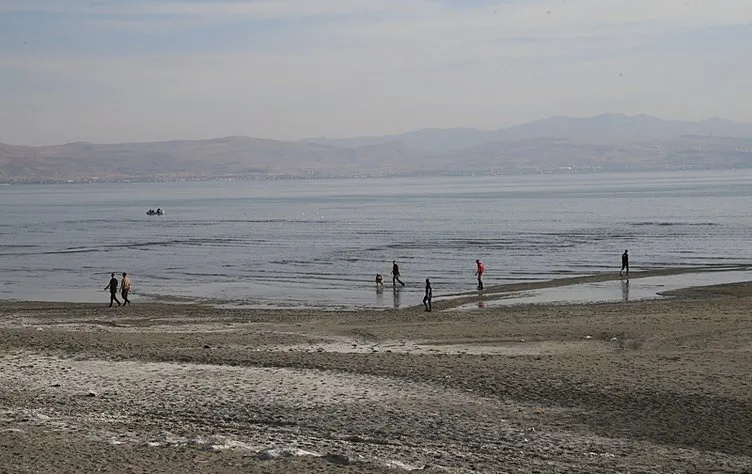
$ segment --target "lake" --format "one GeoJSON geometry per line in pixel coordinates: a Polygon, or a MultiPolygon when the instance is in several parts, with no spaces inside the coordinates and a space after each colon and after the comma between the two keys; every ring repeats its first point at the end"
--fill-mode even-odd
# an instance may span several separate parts
{"type": "Polygon", "coordinates": [[[104,288],[111,272],[132,274],[135,305],[141,298],[203,300],[258,306],[309,306],[333,308],[410,306],[420,304],[425,278],[431,278],[435,296],[475,289],[475,258],[486,263],[486,285],[557,278],[619,270],[621,253],[629,248],[632,269],[752,263],[749,254],[752,241],[752,170],[510,176],[150,183],[122,183],[0,186],[0,299],[108,302],[104,288]],[[406,287],[391,291],[391,260],[398,260],[406,287]],[[373,281],[376,273],[382,273],[388,283],[384,292],[375,292],[373,281]],[[147,209],[164,208],[165,216],[146,216],[147,209]]]}

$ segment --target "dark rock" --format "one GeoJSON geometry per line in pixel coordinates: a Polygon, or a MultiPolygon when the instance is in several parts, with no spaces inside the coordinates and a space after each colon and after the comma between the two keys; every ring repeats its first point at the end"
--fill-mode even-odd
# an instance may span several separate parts
{"type": "Polygon", "coordinates": [[[339,465],[347,465],[352,464],[350,460],[346,455],[328,453],[324,457],[328,462],[339,465]]]}

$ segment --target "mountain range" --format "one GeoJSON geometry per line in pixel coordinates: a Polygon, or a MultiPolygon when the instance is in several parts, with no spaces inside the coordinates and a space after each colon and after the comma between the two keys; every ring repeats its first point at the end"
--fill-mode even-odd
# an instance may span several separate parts
{"type": "Polygon", "coordinates": [[[584,118],[562,117],[553,117],[506,128],[486,131],[469,128],[435,129],[426,129],[395,135],[372,137],[360,137],[339,139],[315,138],[303,140],[305,142],[344,147],[356,147],[383,144],[393,142],[401,142],[411,149],[436,153],[457,151],[493,142],[505,142],[545,138],[563,138],[574,141],[598,144],[616,144],[634,141],[674,138],[688,135],[747,138],[752,138],[752,123],[743,123],[717,118],[697,122],[665,120],[647,115],[602,114],[597,116],[584,118]]]}
{"type": "Polygon", "coordinates": [[[181,140],[157,142],[110,144],[78,142],[54,146],[35,147],[0,144],[0,182],[30,182],[156,180],[174,180],[228,178],[238,179],[259,178],[345,176],[387,176],[421,174],[513,173],[577,171],[752,168],[752,124],[714,118],[698,122],[671,121],[645,115],[604,114],[588,118],[554,117],[496,130],[479,130],[470,128],[426,129],[395,135],[333,139],[313,138],[297,141],[283,141],[239,136],[201,140],[181,140]]]}

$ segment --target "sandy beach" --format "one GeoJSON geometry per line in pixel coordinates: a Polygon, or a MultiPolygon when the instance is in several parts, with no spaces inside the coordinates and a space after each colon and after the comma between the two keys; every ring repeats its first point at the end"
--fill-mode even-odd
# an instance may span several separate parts
{"type": "Polygon", "coordinates": [[[435,303],[435,310],[340,311],[235,309],[185,304],[135,304],[127,308],[107,308],[106,304],[0,302],[0,472],[161,472],[354,473],[409,472],[641,472],[752,472],[752,283],[741,283],[678,291],[672,299],[600,304],[527,305],[458,311],[456,306],[474,302],[471,295],[435,303]]]}

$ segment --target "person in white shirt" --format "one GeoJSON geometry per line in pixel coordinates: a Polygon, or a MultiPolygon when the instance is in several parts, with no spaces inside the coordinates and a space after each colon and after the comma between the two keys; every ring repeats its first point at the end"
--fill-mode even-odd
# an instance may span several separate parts
{"type": "Polygon", "coordinates": [[[130,305],[131,303],[129,299],[128,300],[128,295],[131,289],[131,282],[130,277],[128,277],[126,272],[123,272],[122,276],[121,287],[121,295],[123,299],[123,305],[127,304],[130,305]]]}

